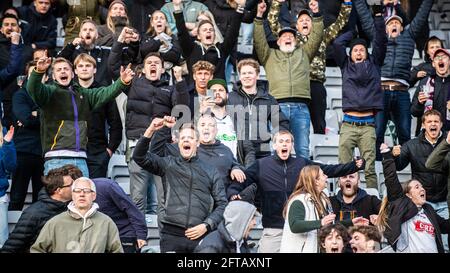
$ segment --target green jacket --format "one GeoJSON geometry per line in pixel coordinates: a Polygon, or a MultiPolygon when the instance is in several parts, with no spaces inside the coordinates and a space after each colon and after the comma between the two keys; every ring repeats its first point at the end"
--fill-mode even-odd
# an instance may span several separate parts
{"type": "Polygon", "coordinates": [[[63,6],[67,4],[68,9],[67,14],[67,22],[64,29],[65,35],[65,40],[64,46],[72,42],[74,38],[78,37],[80,29],[80,25],[82,21],[89,18],[95,21],[100,26],[100,18],[99,5],[105,5],[106,0],[59,0],[59,4],[63,6]]]}
{"type": "Polygon", "coordinates": [[[27,90],[31,97],[41,109],[41,138],[43,153],[53,150],[61,150],[86,151],[87,135],[87,121],[92,110],[101,106],[118,96],[127,86],[120,79],[110,86],[90,89],[83,88],[76,84],[72,84],[68,87],[62,87],[56,83],[48,84],[42,84],[41,81],[43,74],[33,71],[30,76],[27,85],[27,90]]]}
{"type": "MultiPolygon", "coordinates": [[[[448,171],[450,168],[450,145],[445,139],[440,142],[440,143],[433,151],[429,156],[426,162],[425,167],[433,171],[448,171]]],[[[450,206],[450,177],[449,175],[447,185],[448,189],[447,200],[448,205],[450,206]]]]}
{"type": "Polygon", "coordinates": [[[297,45],[297,48],[291,53],[284,53],[277,49],[270,48],[267,42],[264,31],[263,21],[255,18],[254,39],[255,49],[261,63],[265,69],[270,88],[270,94],[278,100],[290,98],[311,99],[310,92],[310,61],[315,55],[318,49],[323,36],[323,31],[324,27],[322,17],[315,17],[313,20],[313,30],[307,42],[301,46],[297,45]]]}
{"type": "Polygon", "coordinates": [[[110,217],[100,212],[94,208],[86,214],[84,219],[78,214],[70,210],[60,213],[49,220],[44,226],[35,242],[30,249],[30,253],[123,253],[123,249],[121,243],[117,226],[110,217]]]}
{"type": "MultiPolygon", "coordinates": [[[[310,65],[310,79],[316,81],[325,82],[326,56],[326,50],[328,46],[337,36],[347,23],[352,9],[351,5],[342,4],[341,7],[340,12],[335,22],[326,28],[324,30],[324,34],[322,39],[318,50],[316,54],[313,58],[310,65]]],[[[271,7],[268,15],[268,19],[270,27],[274,36],[278,38],[278,33],[281,28],[281,24],[280,24],[278,19],[281,5],[278,1],[274,1],[271,7]]],[[[305,44],[308,40],[309,36],[304,36],[298,32],[296,37],[299,44],[305,44]]]]}
{"type": "MultiPolygon", "coordinates": [[[[208,8],[202,3],[196,1],[188,0],[182,0],[182,7],[185,23],[196,23],[198,15],[201,11],[208,11],[208,8]]],[[[170,26],[171,30],[174,35],[178,33],[176,26],[176,21],[174,15],[174,9],[172,1],[165,4],[160,10],[166,15],[167,21],[170,26]]]]}

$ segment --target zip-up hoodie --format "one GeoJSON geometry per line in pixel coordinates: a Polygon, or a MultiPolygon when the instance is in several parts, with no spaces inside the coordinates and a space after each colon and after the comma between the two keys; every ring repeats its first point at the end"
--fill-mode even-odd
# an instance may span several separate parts
{"type": "Polygon", "coordinates": [[[42,84],[41,79],[44,74],[33,71],[30,76],[26,88],[31,97],[42,110],[41,129],[41,136],[42,146],[44,154],[49,151],[58,150],[86,151],[87,137],[87,122],[92,110],[97,108],[112,100],[128,87],[119,78],[115,83],[110,86],[90,89],[81,88],[77,83],[72,83],[67,87],[58,85],[56,82],[52,84],[42,84]]]}

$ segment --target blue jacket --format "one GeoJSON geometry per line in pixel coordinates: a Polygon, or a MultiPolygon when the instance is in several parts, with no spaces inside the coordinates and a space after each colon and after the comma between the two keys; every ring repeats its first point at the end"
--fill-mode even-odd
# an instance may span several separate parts
{"type": "Polygon", "coordinates": [[[11,140],[11,142],[4,141],[3,144],[4,145],[0,147],[0,197],[4,196],[9,186],[9,183],[7,177],[7,172],[11,173],[15,171],[16,165],[16,153],[15,149],[14,144],[11,140]]]}
{"type": "Polygon", "coordinates": [[[385,24],[382,16],[375,18],[376,28],[375,36],[373,42],[373,50],[366,60],[360,63],[354,63],[346,52],[346,45],[350,42],[353,37],[353,32],[349,31],[336,38],[333,44],[334,50],[334,57],[341,70],[343,82],[342,90],[343,104],[343,111],[366,111],[370,110],[379,111],[383,110],[384,104],[384,97],[381,88],[381,68],[386,51],[387,38],[385,32],[385,24]]]}
{"type": "Polygon", "coordinates": [[[96,186],[96,202],[99,206],[99,211],[109,216],[114,222],[116,224],[119,231],[120,239],[127,238],[146,240],[147,236],[147,229],[145,217],[123,190],[115,181],[105,178],[97,178],[93,180],[96,186]]]}
{"type": "MultiPolygon", "coordinates": [[[[416,37],[420,35],[422,29],[428,22],[428,16],[434,0],[423,0],[423,1],[415,17],[409,25],[405,26],[403,31],[396,39],[389,38],[387,48],[386,56],[382,68],[381,75],[382,77],[402,79],[409,83],[410,77],[410,72],[412,64],[412,58],[414,54],[415,42],[416,37]]],[[[355,1],[355,6],[360,18],[363,30],[372,41],[375,32],[374,21],[372,15],[364,1],[355,1]]]]}

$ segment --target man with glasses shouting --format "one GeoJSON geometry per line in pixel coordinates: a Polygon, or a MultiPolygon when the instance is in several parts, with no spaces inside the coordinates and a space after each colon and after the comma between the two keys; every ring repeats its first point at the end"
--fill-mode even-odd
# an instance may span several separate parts
{"type": "Polygon", "coordinates": [[[1,251],[7,253],[22,253],[29,252],[31,246],[36,240],[42,228],[49,219],[67,210],[67,204],[72,198],[71,187],[74,179],[78,178],[73,170],[79,170],[73,165],[67,165],[49,171],[48,175],[43,178],[43,182],[45,186],[39,193],[38,197],[38,201],[34,203],[24,210],[14,229],[5,243],[1,251]]]}
{"type": "Polygon", "coordinates": [[[117,227],[110,217],[98,211],[98,206],[94,201],[96,197],[96,187],[93,181],[85,177],[80,177],[74,181],[71,187],[72,191],[72,201],[68,206],[68,210],[56,216],[47,222],[41,231],[36,241],[29,250],[33,253],[123,253],[123,251],[117,227]]]}

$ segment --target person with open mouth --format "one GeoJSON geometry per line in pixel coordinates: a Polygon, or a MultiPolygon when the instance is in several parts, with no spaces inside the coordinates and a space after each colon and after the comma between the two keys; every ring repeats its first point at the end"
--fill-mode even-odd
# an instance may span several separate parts
{"type": "Polygon", "coordinates": [[[343,253],[350,240],[350,236],[349,236],[347,228],[339,223],[335,223],[337,224],[323,226],[319,231],[319,241],[321,250],[320,253],[330,253],[334,254],[339,253],[343,253]]]}
{"type": "Polygon", "coordinates": [[[216,43],[216,31],[212,22],[208,20],[203,20],[198,23],[197,32],[197,36],[193,38],[186,26],[181,3],[175,3],[180,1],[173,1],[174,10],[173,15],[176,22],[176,26],[178,33],[179,42],[182,49],[182,55],[186,60],[189,73],[188,83],[193,83],[193,77],[192,66],[200,60],[207,61],[215,65],[216,67],[214,77],[225,79],[225,61],[235,47],[238,39],[241,22],[244,12],[243,7],[237,7],[232,22],[225,35],[222,43],[216,43]]]}
{"type": "MultiPolygon", "coordinates": [[[[95,74],[94,78],[97,83],[102,86],[107,86],[112,83],[112,79],[108,64],[108,58],[110,54],[110,48],[98,46],[96,44],[98,37],[97,24],[92,20],[88,19],[81,22],[80,30],[77,37],[72,42],[67,44],[58,54],[57,57],[62,57],[72,62],[72,64],[77,56],[83,53],[87,54],[93,57],[96,61],[97,72],[95,74]]],[[[114,77],[118,76],[120,72],[114,73],[114,77]]],[[[119,70],[120,67],[116,68],[119,70]]]]}
{"type": "Polygon", "coordinates": [[[450,130],[450,120],[449,109],[447,105],[450,100],[450,52],[445,49],[441,48],[436,50],[433,56],[432,65],[436,73],[427,76],[420,82],[413,97],[412,102],[411,111],[412,115],[419,118],[427,111],[433,109],[437,110],[443,118],[444,123],[443,129],[446,131],[450,130]]]}
{"type": "Polygon", "coordinates": [[[162,177],[162,181],[167,184],[166,198],[163,211],[160,216],[163,226],[160,231],[160,243],[161,253],[170,252],[192,253],[202,238],[215,229],[223,219],[223,214],[227,203],[223,179],[216,167],[202,160],[198,155],[199,133],[192,124],[183,124],[179,130],[178,153],[161,156],[155,153],[154,147],[149,150],[151,140],[153,147],[154,134],[163,128],[173,128],[176,124],[175,117],[166,116],[162,118],[154,118],[138,142],[133,154],[133,160],[146,171],[162,177]]]}
{"type": "MultiPolygon", "coordinates": [[[[387,191],[387,195],[383,200],[379,215],[376,220],[376,225],[383,234],[394,252],[407,253],[445,253],[441,234],[446,234],[450,232],[450,220],[440,217],[435,211],[432,205],[426,202],[426,192],[421,182],[415,179],[400,183],[397,175],[395,163],[390,149],[384,142],[380,147],[380,151],[383,156],[383,169],[387,191]]],[[[442,143],[449,142],[449,136],[447,136],[447,140],[442,143]]],[[[441,166],[441,162],[437,163],[441,166]]]]}
{"type": "MultiPolygon", "coordinates": [[[[389,17],[385,18],[386,34],[388,37],[388,42],[385,57],[381,69],[381,81],[384,99],[384,109],[376,114],[376,145],[377,161],[382,159],[378,149],[383,142],[388,121],[390,120],[395,124],[398,142],[401,146],[411,138],[411,100],[408,90],[411,86],[409,82],[413,56],[415,48],[416,38],[421,36],[426,24],[428,24],[428,17],[434,1],[432,0],[423,0],[415,16],[408,26],[399,13],[389,13],[389,17]]],[[[364,1],[355,1],[355,7],[359,17],[364,32],[372,41],[377,31],[374,26],[374,19],[370,10],[364,1]]],[[[384,7],[380,7],[377,12],[384,14],[384,7]]],[[[382,0],[373,0],[378,3],[372,7],[381,5],[382,0]]]]}
{"type": "MultiPolygon", "coordinates": [[[[345,26],[350,16],[352,9],[352,1],[345,1],[341,6],[340,11],[335,21],[324,29],[323,39],[321,39],[319,48],[311,60],[310,69],[310,77],[311,101],[309,108],[314,134],[325,134],[326,125],[325,116],[327,106],[326,101],[327,92],[324,85],[325,79],[326,59],[326,55],[327,48],[345,26]]],[[[297,43],[301,46],[307,47],[310,43],[310,38],[314,37],[313,30],[313,20],[317,20],[311,12],[317,12],[319,7],[319,1],[315,0],[308,1],[309,10],[303,9],[298,12],[296,24],[297,31],[296,36],[297,43]]],[[[284,0],[272,1],[268,18],[269,24],[273,34],[276,35],[282,27],[279,21],[282,3],[288,2],[284,0]]]]}
{"type": "Polygon", "coordinates": [[[380,250],[382,237],[381,234],[376,227],[372,226],[353,226],[348,231],[351,237],[350,243],[350,247],[353,253],[374,253],[380,250]]]}
{"type": "Polygon", "coordinates": [[[341,70],[342,78],[342,110],[344,113],[342,124],[339,134],[339,162],[347,162],[353,158],[355,148],[358,148],[362,157],[367,161],[364,172],[368,188],[373,188],[378,189],[377,176],[375,170],[376,148],[375,149],[376,131],[375,123],[377,113],[384,110],[383,92],[381,86],[381,69],[386,52],[387,42],[384,20],[381,11],[381,6],[372,6],[375,13],[375,33],[372,40],[373,48],[372,53],[369,55],[367,42],[360,38],[353,38],[353,31],[349,30],[335,39],[333,43],[334,57],[341,70]],[[348,44],[350,48],[349,56],[345,51],[348,44]]]}

